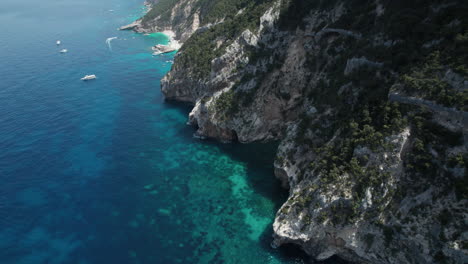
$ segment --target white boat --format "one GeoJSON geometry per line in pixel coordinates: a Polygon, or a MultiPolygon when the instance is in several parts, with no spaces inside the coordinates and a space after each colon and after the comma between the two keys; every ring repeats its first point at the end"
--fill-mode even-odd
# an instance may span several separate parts
{"type": "Polygon", "coordinates": [[[56,42],[57,45],[60,45],[61,43],[60,39],[59,41],[58,39],[56,42]]]}
{"type": "Polygon", "coordinates": [[[82,78],[81,79],[81,80],[86,81],[90,80],[97,79],[96,75],[92,74],[93,75],[86,75],[82,78]]]}
{"type": "Polygon", "coordinates": [[[69,51],[67,49],[64,49],[60,50],[60,53],[66,53],[69,51]]]}

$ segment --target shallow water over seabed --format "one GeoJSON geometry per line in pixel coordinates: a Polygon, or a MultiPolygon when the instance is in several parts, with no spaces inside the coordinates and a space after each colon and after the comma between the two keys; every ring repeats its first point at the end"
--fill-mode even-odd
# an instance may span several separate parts
{"type": "Polygon", "coordinates": [[[270,248],[272,222],[276,211],[287,194],[281,189],[272,172],[273,145],[255,145],[221,144],[193,139],[193,129],[186,126],[187,106],[164,103],[159,90],[159,81],[170,68],[174,54],[151,56],[151,46],[169,41],[163,34],[142,35],[115,30],[137,18],[145,11],[141,0],[52,0],[34,1],[1,0],[0,5],[0,189],[0,264],[107,263],[304,263],[302,259],[286,250],[274,250],[270,248]],[[96,74],[98,79],[87,82],[79,81],[85,74],[96,74]],[[58,52],[67,48],[67,54],[58,52]]]}

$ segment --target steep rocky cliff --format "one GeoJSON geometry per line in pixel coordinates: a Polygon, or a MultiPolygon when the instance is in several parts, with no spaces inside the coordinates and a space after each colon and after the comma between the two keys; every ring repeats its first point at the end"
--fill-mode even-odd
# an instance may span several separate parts
{"type": "Polygon", "coordinates": [[[275,164],[275,174],[290,191],[289,197],[277,214],[274,224],[273,247],[294,242],[315,259],[326,259],[334,255],[360,263],[468,263],[467,182],[468,83],[468,2],[452,0],[427,1],[409,0],[315,0],[266,0],[248,1],[172,0],[160,11],[143,18],[137,30],[156,31],[170,27],[185,44],[177,55],[172,69],[162,81],[162,90],[167,99],[194,103],[188,121],[197,128],[197,136],[246,143],[256,141],[280,141],[275,164]]]}

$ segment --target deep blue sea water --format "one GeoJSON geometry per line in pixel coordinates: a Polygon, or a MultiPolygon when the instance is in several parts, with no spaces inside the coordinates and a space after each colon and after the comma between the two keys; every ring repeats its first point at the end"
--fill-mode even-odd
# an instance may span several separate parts
{"type": "Polygon", "coordinates": [[[143,14],[142,0],[0,0],[0,264],[115,263],[300,263],[304,261],[285,251],[270,249],[271,225],[276,210],[286,198],[272,172],[273,146],[221,144],[193,139],[193,129],[186,126],[188,107],[165,103],[159,90],[159,81],[170,68],[174,54],[151,57],[151,45],[168,42],[166,36],[157,33],[147,36],[115,30],[120,26],[131,22],[143,14]],[[99,79],[89,82],[79,81],[86,74],[96,74],[99,79]],[[117,36],[109,48],[105,40],[117,36]],[[65,55],[58,52],[65,48],[69,50],[65,55]],[[56,46],[56,40],[62,40],[62,45],[56,46]]]}

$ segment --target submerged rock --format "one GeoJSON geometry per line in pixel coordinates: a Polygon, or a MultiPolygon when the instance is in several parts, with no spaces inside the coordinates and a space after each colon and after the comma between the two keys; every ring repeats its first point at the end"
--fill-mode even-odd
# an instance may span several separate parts
{"type": "Polygon", "coordinates": [[[171,214],[171,211],[168,209],[160,208],[162,209],[158,209],[158,212],[159,214],[167,216],[171,214]]]}

